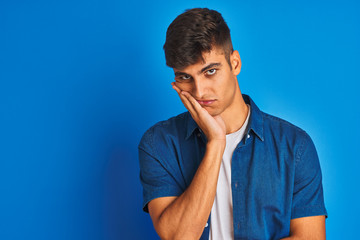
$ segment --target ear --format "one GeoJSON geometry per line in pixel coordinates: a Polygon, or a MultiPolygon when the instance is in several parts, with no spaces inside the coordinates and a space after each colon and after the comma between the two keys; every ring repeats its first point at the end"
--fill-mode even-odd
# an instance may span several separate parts
{"type": "Polygon", "coordinates": [[[241,59],[238,51],[236,50],[235,50],[231,53],[230,58],[230,60],[232,68],[232,71],[234,75],[238,75],[240,73],[241,69],[241,59]]]}

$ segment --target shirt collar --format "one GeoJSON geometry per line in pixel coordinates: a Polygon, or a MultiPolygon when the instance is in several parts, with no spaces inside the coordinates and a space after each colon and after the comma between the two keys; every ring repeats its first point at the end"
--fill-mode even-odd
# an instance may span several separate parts
{"type": "MultiPolygon", "coordinates": [[[[251,106],[249,119],[248,121],[247,134],[249,134],[250,130],[254,130],[252,131],[262,140],[260,141],[264,141],[263,130],[263,116],[260,110],[250,97],[251,96],[245,95],[247,94],[242,94],[244,101],[251,106]]],[[[186,129],[187,131],[186,136],[186,140],[192,135],[196,128],[200,131],[201,131],[196,122],[194,121],[189,112],[187,112],[187,124],[186,129]]]]}

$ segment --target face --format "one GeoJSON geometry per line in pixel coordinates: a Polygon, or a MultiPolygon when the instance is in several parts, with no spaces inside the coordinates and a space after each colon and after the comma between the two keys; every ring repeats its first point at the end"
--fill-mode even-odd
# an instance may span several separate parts
{"type": "Polygon", "coordinates": [[[191,94],[200,104],[204,108],[213,116],[219,115],[231,107],[234,103],[237,89],[239,89],[237,81],[237,75],[239,74],[241,67],[241,60],[238,52],[234,51],[230,56],[231,69],[222,49],[220,48],[214,48],[208,53],[204,53],[203,56],[204,62],[201,61],[195,64],[189,66],[183,69],[173,69],[175,74],[175,83],[178,88],[191,94]]]}

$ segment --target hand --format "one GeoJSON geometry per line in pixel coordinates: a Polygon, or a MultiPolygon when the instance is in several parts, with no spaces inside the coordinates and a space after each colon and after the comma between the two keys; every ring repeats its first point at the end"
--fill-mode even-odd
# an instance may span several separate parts
{"type": "Polygon", "coordinates": [[[176,86],[176,82],[171,82],[172,86],[177,92],[180,98],[184,105],[188,110],[195,121],[205,134],[207,138],[208,142],[215,140],[218,140],[226,142],[226,126],[223,120],[220,115],[215,116],[211,116],[206,109],[203,108],[194,98],[189,92],[183,91],[178,87],[176,86]]]}

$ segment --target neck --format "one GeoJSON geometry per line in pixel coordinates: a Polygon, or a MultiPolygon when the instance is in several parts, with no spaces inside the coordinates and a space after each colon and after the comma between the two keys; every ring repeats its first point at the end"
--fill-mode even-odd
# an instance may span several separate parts
{"type": "Polygon", "coordinates": [[[235,132],[240,129],[243,125],[246,119],[248,114],[249,108],[243,99],[239,86],[237,84],[234,100],[231,104],[221,115],[225,123],[226,127],[226,134],[229,134],[235,132]]]}

